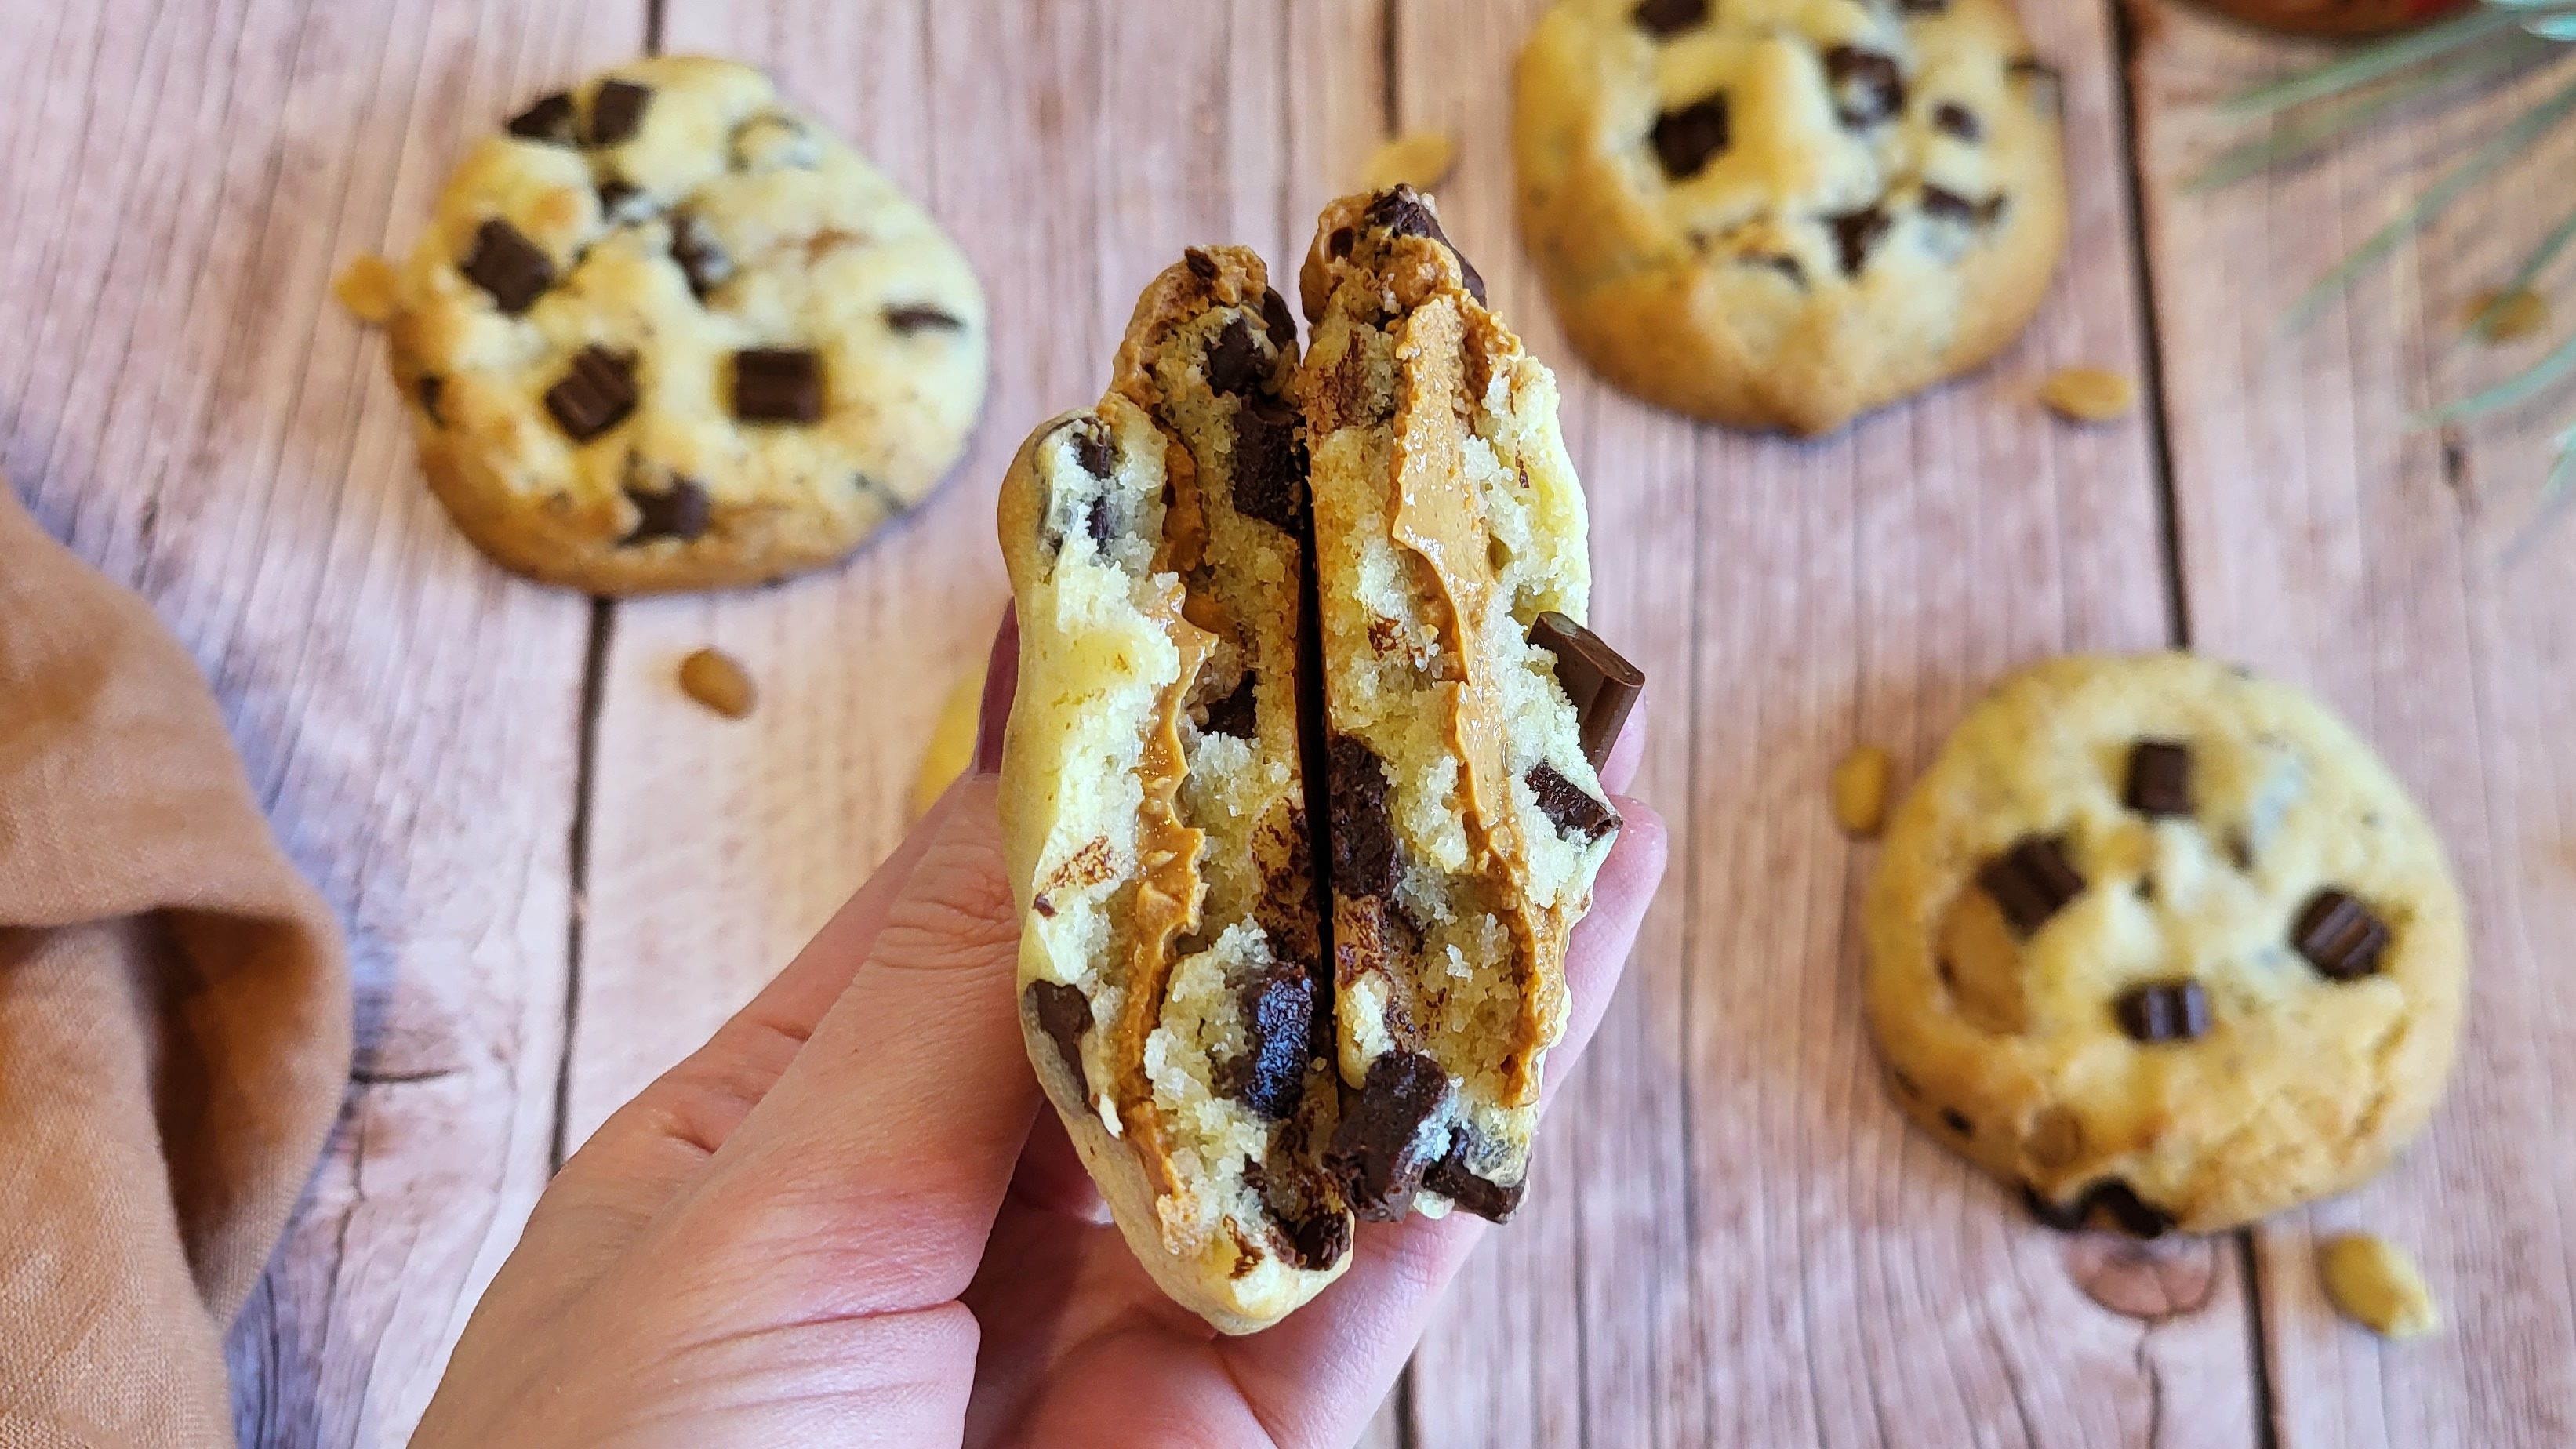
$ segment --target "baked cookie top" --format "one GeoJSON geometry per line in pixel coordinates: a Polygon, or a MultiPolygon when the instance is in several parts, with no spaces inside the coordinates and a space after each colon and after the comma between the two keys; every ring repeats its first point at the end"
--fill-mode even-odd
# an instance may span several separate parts
{"type": "Polygon", "coordinates": [[[1614,381],[1654,402],[1731,422],[1815,432],[1987,357],[2019,330],[2043,292],[2065,231],[2055,80],[2000,0],[1565,0],[1541,19],[1521,57],[1515,127],[1522,226],[1573,339],[1614,381]]]}
{"type": "Polygon", "coordinates": [[[986,304],[965,259],[921,210],[823,126],[784,103],[762,72],[724,60],[670,56],[638,60],[534,103],[470,151],[447,184],[425,232],[399,269],[362,261],[343,282],[344,299],[388,328],[391,367],[411,407],[431,484],[473,539],[508,567],[601,594],[757,582],[832,561],[927,494],[959,455],[981,402],[986,372],[986,304]]]}
{"type": "Polygon", "coordinates": [[[2187,654],[2058,658],[2009,677],[1966,717],[1894,816],[1867,903],[1869,1016],[1901,1104],[1929,1130],[2029,1194],[2044,1218],[2070,1227],[2097,1213],[2134,1232],[2219,1230],[2351,1185],[2374,1173],[2430,1114],[2452,1060],[2465,991],[2466,943],[2460,901],[2432,828],[2367,746],[2305,694],[2187,654]]]}

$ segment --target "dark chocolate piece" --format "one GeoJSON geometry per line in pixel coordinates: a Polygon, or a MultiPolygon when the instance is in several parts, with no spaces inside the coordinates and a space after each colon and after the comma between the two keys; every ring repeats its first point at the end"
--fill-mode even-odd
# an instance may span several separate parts
{"type": "Polygon", "coordinates": [[[1859,276],[1865,266],[1870,253],[1892,225],[1892,220],[1885,211],[1873,206],[1860,211],[1833,216],[1827,219],[1835,237],[1840,265],[1847,276],[1859,276]]]}
{"type": "Polygon", "coordinates": [[[1896,116],[1904,107],[1905,87],[1898,64],[1892,56],[1846,44],[1833,46],[1824,53],[1823,60],[1828,84],[1835,97],[1837,118],[1848,127],[1861,130],[1896,116]]]}
{"type": "Polygon", "coordinates": [[[1449,250],[1460,265],[1463,283],[1473,298],[1480,304],[1487,302],[1487,292],[1481,276],[1443,231],[1432,208],[1410,184],[1400,183],[1376,198],[1362,216],[1365,223],[1383,228],[1392,236],[1422,236],[1438,242],[1449,250]]]}
{"type": "Polygon", "coordinates": [[[574,357],[567,373],[544,394],[544,405],[567,434],[576,442],[588,442],[630,415],[639,397],[631,360],[593,344],[574,357]]]}
{"type": "Polygon", "coordinates": [[[898,334],[909,335],[929,330],[964,330],[964,321],[936,306],[925,304],[899,304],[885,308],[884,315],[887,324],[898,334]]]}
{"type": "Polygon", "coordinates": [[[1949,0],[1899,0],[1899,8],[1902,13],[1916,15],[1938,15],[1946,13],[1949,7],[1949,0]]]}
{"type": "Polygon", "coordinates": [[[1086,532],[1096,543],[1105,547],[1112,539],[1115,533],[1112,520],[1110,499],[1105,495],[1098,495],[1091,499],[1085,512],[1084,523],[1086,532]]]}
{"type": "Polygon", "coordinates": [[[2328,888],[2312,896],[2299,914],[2292,935],[2292,945],[2323,975],[2334,981],[2352,981],[2375,973],[2392,935],[2386,925],[2360,901],[2343,891],[2328,888]]]}
{"type": "Polygon", "coordinates": [[[1265,330],[1276,349],[1283,352],[1294,346],[1297,340],[1297,331],[1294,316],[1284,296],[1274,288],[1265,290],[1262,306],[1265,330]]]}
{"type": "Polygon", "coordinates": [[[444,419],[440,406],[443,395],[443,378],[436,374],[424,374],[417,381],[416,394],[421,407],[434,425],[444,426],[444,419]]]}
{"type": "Polygon", "coordinates": [[[1036,980],[1027,988],[1023,998],[1041,1029],[1053,1040],[1060,1056],[1081,1091],[1087,1096],[1089,1089],[1080,1049],[1081,1036],[1092,1028],[1094,1019],[1090,1004],[1079,989],[1063,983],[1036,980]]]}
{"type": "Polygon", "coordinates": [[[2002,856],[1988,862],[1978,873],[1979,884],[1990,895],[2019,934],[2028,936],[2083,892],[2086,882],[2067,859],[2061,840],[2034,836],[2023,838],[2002,856]]]}
{"type": "Polygon", "coordinates": [[[650,198],[642,190],[621,178],[612,177],[600,182],[597,192],[603,218],[612,224],[625,224],[640,220],[651,212],[650,198]]]}
{"type": "Polygon", "coordinates": [[[1748,254],[1742,260],[1748,265],[1766,267],[1779,273],[1795,285],[1803,289],[1807,286],[1807,277],[1802,263],[1793,255],[1775,254],[1748,254]]]}
{"type": "Polygon", "coordinates": [[[1117,459],[1116,447],[1107,427],[1096,419],[1087,418],[1074,421],[1071,444],[1077,464],[1093,477],[1105,480],[1113,475],[1117,459]]]}
{"type": "Polygon", "coordinates": [[[702,218],[686,211],[673,214],[671,225],[671,256],[681,268],[693,294],[702,301],[718,286],[730,279],[735,270],[734,263],[716,239],[712,229],[702,218]]]}
{"type": "Polygon", "coordinates": [[[1697,174],[1712,157],[1728,148],[1732,142],[1728,98],[1721,92],[1679,109],[1661,113],[1654,124],[1649,137],[1658,160],[1667,177],[1679,182],[1697,174]]]}
{"type": "Polygon", "coordinates": [[[2192,758],[2188,744],[2162,740],[2140,740],[2131,749],[2124,791],[2124,803],[2131,809],[2150,816],[2188,816],[2193,812],[2190,787],[2192,758]]]}
{"type": "Polygon", "coordinates": [[[1246,317],[1238,312],[1224,326],[1206,352],[1204,371],[1209,387],[1218,394],[1231,395],[1247,392],[1262,374],[1262,360],[1246,317]]]}
{"type": "Polygon", "coordinates": [[[507,122],[505,127],[509,133],[522,139],[551,144],[570,146],[576,144],[574,103],[568,93],[558,92],[542,97],[507,122]]]}
{"type": "Polygon", "coordinates": [[[1316,1005],[1315,985],[1302,963],[1279,959],[1245,988],[1242,1008],[1250,1044],[1239,1066],[1241,1085],[1236,1095],[1261,1116],[1276,1121],[1292,1116],[1300,1105],[1316,1005]]]}
{"type": "Polygon", "coordinates": [[[1572,834],[1588,841],[1598,839],[1622,823],[1615,811],[1577,786],[1544,760],[1530,768],[1525,778],[1535,794],[1539,808],[1554,824],[1560,834],[1572,834]]]}
{"type": "Polygon", "coordinates": [[[1385,1220],[1403,1216],[1427,1166],[1423,1129],[1444,1109],[1454,1089],[1443,1069],[1428,1055],[1400,1050],[1384,1054],[1371,1063],[1360,1091],[1347,1102],[1325,1157],[1326,1170],[1342,1183],[1352,1208],[1364,1217],[1385,1220]]]}
{"type": "Polygon", "coordinates": [[[1937,185],[1927,184],[1924,188],[1920,206],[1926,216],[1963,226],[1971,226],[1976,222],[1979,208],[1977,204],[1964,196],[1937,185]]]}
{"type": "Polygon", "coordinates": [[[1475,1173],[1465,1160],[1462,1141],[1454,1140],[1448,1153],[1425,1169],[1422,1186],[1451,1200],[1457,1208],[1496,1223],[1507,1221],[1523,1201],[1527,1179],[1507,1185],[1497,1184],[1475,1173]]]}
{"type": "Polygon", "coordinates": [[[1945,1126],[1962,1136],[1973,1136],[1973,1124],[1964,1114],[1954,1108],[1943,1108],[1939,1115],[1945,1126]]]}
{"type": "Polygon", "coordinates": [[[1596,770],[1603,764],[1644,685],[1645,675],[1587,628],[1558,612],[1542,612],[1530,628],[1530,643],[1555,657],[1557,679],[1577,713],[1581,747],[1596,770]]]}
{"type": "Polygon", "coordinates": [[[477,232],[474,250],[459,267],[463,274],[491,296],[501,310],[514,316],[525,312],[553,283],[556,271],[550,257],[507,221],[495,218],[484,222],[477,232]]]}
{"type": "Polygon", "coordinates": [[[1247,669],[1229,696],[1206,704],[1206,722],[1201,731],[1207,734],[1221,734],[1247,740],[1257,738],[1256,674],[1247,669]]]}
{"type": "Polygon", "coordinates": [[[1307,508],[1307,458],[1297,434],[1298,414],[1278,398],[1256,393],[1246,397],[1235,412],[1231,488],[1233,505],[1241,514],[1269,522],[1297,536],[1305,533],[1307,508]]]}
{"type": "Polygon", "coordinates": [[[2093,1183],[2070,1204],[2051,1203],[2026,1183],[2023,1189],[2024,1199],[2032,1214],[2044,1225],[2060,1232],[2083,1230],[2097,1209],[2109,1216],[2116,1227],[2136,1238],[2149,1239],[2159,1237],[2174,1225],[2172,1216],[2140,1199],[2127,1183],[2112,1178],[2093,1183]]]}
{"type": "Polygon", "coordinates": [[[2141,1044],[2159,1044],[2191,1040],[2206,1034],[2211,1026],[2211,1012],[2206,992],[2196,980],[2185,980],[2144,984],[2123,992],[2114,1003],[2115,1015],[2125,1034],[2141,1044]]]}
{"type": "Polygon", "coordinates": [[[2089,1195],[2081,1195],[2069,1205],[2056,1203],[2041,1195],[2035,1186],[2025,1183],[2022,1188],[2024,1204],[2035,1219],[2048,1228],[2062,1232],[2073,1232],[2083,1228],[2090,1209],[2089,1195]]]}
{"type": "Polygon", "coordinates": [[[630,139],[636,132],[653,94],[649,87],[612,79],[601,83],[593,98],[589,142],[593,146],[615,145],[630,139]]]}
{"type": "Polygon", "coordinates": [[[1936,105],[1932,118],[1934,127],[1966,143],[1981,143],[1983,136],[1982,124],[1973,111],[1958,102],[1944,101],[1936,105]]]}
{"type": "Polygon", "coordinates": [[[712,500],[701,484],[691,477],[674,474],[667,489],[655,493],[630,486],[624,491],[639,511],[639,522],[620,544],[631,545],[666,538],[689,543],[707,534],[712,522],[712,500]]]}
{"type": "Polygon", "coordinates": [[[1709,0],[1644,0],[1631,13],[1632,22],[1649,34],[1659,37],[1668,37],[1704,22],[1708,17],[1709,0]]]}
{"type": "Polygon", "coordinates": [[[1399,850],[1387,799],[1389,784],[1381,762],[1365,743],[1352,736],[1336,736],[1329,746],[1327,775],[1331,806],[1332,883],[1337,893],[1349,897],[1392,897],[1399,877],[1399,850]]]}
{"type": "Polygon", "coordinates": [[[1185,261],[1189,272],[1203,280],[1212,280],[1218,276],[1221,266],[1211,254],[1198,247],[1192,247],[1185,250],[1185,261]]]}
{"type": "Polygon", "coordinates": [[[824,398],[820,358],[814,351],[802,349],[748,349],[736,353],[732,408],[737,418],[749,422],[811,423],[822,417],[824,398]]]}
{"type": "Polygon", "coordinates": [[[1979,204],[1977,218],[1981,225],[1992,227],[2000,223],[2009,211],[2009,196],[2002,192],[1997,192],[1979,204]]]}
{"type": "Polygon", "coordinates": [[[1325,1211],[1301,1220],[1292,1220],[1279,1214],[1275,1206],[1272,1210],[1274,1240],[1283,1246],[1283,1254],[1299,1267],[1309,1271],[1320,1271],[1334,1267],[1351,1248],[1353,1234],[1351,1218],[1339,1212],[1325,1211]]]}
{"type": "Polygon", "coordinates": [[[1356,234],[1354,227],[1345,226],[1336,229],[1329,237],[1327,243],[1328,254],[1334,259],[1348,258],[1355,246],[1356,234]]]}

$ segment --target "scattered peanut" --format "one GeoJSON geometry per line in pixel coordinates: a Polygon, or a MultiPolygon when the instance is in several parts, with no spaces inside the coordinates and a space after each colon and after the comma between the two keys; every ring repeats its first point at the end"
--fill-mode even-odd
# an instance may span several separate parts
{"type": "Polygon", "coordinates": [[[341,305],[362,322],[372,326],[383,326],[392,316],[396,305],[397,275],[391,264],[375,254],[362,254],[351,261],[334,281],[334,294],[341,305]]]}
{"type": "Polygon", "coordinates": [[[2040,400],[2053,411],[2070,420],[2089,423],[2106,423],[2127,415],[2136,406],[2136,385],[2125,375],[2100,368],[2076,367],[2059,370],[2041,385],[2040,400]]]}
{"type": "Polygon", "coordinates": [[[1874,838],[1879,832],[1885,816],[1892,765],[1888,752],[1874,745],[1861,745],[1848,750],[1833,767],[1830,784],[1834,819],[1847,835],[1857,839],[1874,838]]]}
{"type": "Polygon", "coordinates": [[[678,681],[685,695],[728,719],[743,719],[752,713],[757,697],[753,681],[738,660],[721,651],[710,648],[695,651],[681,662],[678,681]]]}
{"type": "Polygon", "coordinates": [[[980,656],[956,678],[943,704],[926,745],[908,800],[910,819],[919,820],[970,764],[976,743],[987,661],[980,656]]]}
{"type": "Polygon", "coordinates": [[[2510,343],[2541,333],[2551,325],[2551,310],[2545,297],[2526,288],[2509,291],[2487,291],[2472,299],[2468,306],[2465,324],[2479,340],[2491,343],[2510,343]]]}
{"type": "Polygon", "coordinates": [[[2438,1332],[2439,1312],[2420,1270],[2403,1248],[2373,1234],[2339,1236],[2325,1243],[2320,1252],[2320,1272],[2327,1294],[2342,1314],[2386,1337],[2405,1340],[2438,1332]]]}
{"type": "Polygon", "coordinates": [[[1448,133],[1433,131],[1411,132],[1385,142],[1374,152],[1363,171],[1363,188],[1373,191],[1383,190],[1402,182],[1420,191],[1432,191],[1446,178],[1455,163],[1456,143],[1448,133]]]}

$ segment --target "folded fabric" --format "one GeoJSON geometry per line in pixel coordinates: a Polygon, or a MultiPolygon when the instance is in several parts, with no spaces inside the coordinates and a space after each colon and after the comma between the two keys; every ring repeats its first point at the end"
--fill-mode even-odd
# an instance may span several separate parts
{"type": "Polygon", "coordinates": [[[140,600],[100,578],[41,532],[0,479],[0,1445],[223,1444],[233,1440],[223,1334],[254,1285],[305,1184],[344,1094],[352,1042],[346,956],[333,917],[272,840],[209,692],[189,657],[140,600]]]}

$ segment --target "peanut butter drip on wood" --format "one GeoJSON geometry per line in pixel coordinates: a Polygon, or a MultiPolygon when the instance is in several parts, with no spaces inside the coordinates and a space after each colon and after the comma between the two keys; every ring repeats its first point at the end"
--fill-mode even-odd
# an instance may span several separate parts
{"type": "Polygon", "coordinates": [[[1558,1015],[1554,998],[1562,988],[1546,977],[1525,889],[1527,850],[1511,800],[1505,733],[1495,681],[1483,677],[1485,653],[1471,636],[1490,616],[1497,586],[1475,483],[1467,474],[1461,444],[1473,400],[1466,394],[1465,323],[1455,292],[1425,299],[1393,332],[1400,379],[1394,428],[1392,537],[1421,560],[1436,583],[1443,609],[1439,691],[1445,736],[1457,759],[1472,862],[1486,879],[1495,908],[1508,923],[1520,989],[1519,1020],[1501,1069],[1503,1105],[1524,1106],[1537,1101],[1539,1059],[1558,1015]]]}
{"type": "MultiPolygon", "coordinates": [[[[1206,834],[1181,822],[1176,799],[1187,768],[1178,724],[1191,688],[1216,639],[1183,617],[1183,591],[1175,584],[1157,602],[1153,612],[1180,655],[1176,677],[1162,690],[1144,739],[1138,774],[1142,790],[1137,837],[1138,873],[1130,919],[1132,951],[1124,999],[1109,1052],[1116,1074],[1111,1089],[1121,1123],[1160,1198],[1177,1196],[1178,1186],[1171,1164],[1168,1139],[1145,1067],[1146,1044],[1161,1019],[1176,937],[1197,927],[1202,893],[1198,866],[1206,834]]],[[[1196,1251],[1196,1245],[1167,1245],[1177,1251],[1196,1251]]]]}

